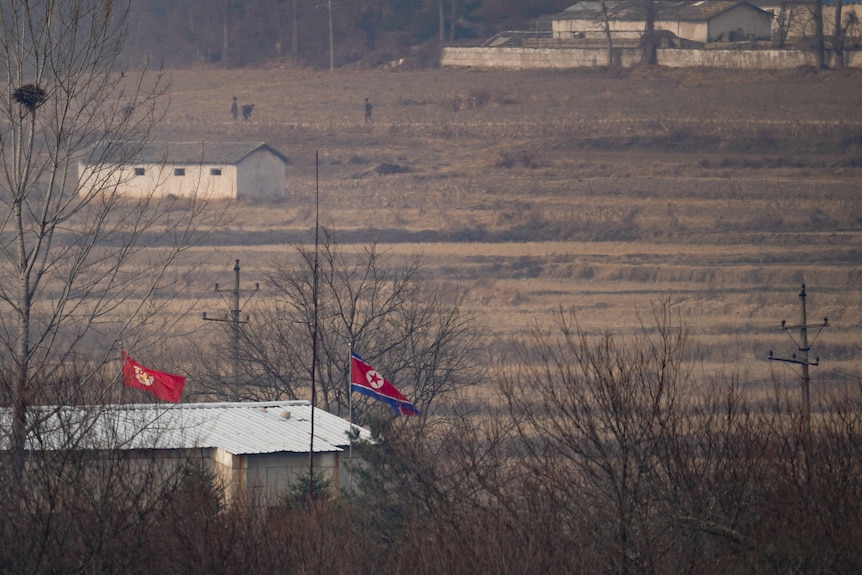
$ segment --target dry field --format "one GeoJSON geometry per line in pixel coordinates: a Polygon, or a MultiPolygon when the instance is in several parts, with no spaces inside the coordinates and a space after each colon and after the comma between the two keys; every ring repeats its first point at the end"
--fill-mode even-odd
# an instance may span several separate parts
{"type": "Polygon", "coordinates": [[[627,73],[451,70],[315,72],[295,69],[173,71],[170,109],[158,137],[176,140],[265,140],[289,156],[285,201],[272,203],[241,202],[231,207],[231,221],[196,251],[201,257],[215,253],[199,285],[189,285],[189,294],[210,310],[221,304],[206,294],[212,281],[231,282],[234,258],[242,259],[244,279],[255,282],[264,267],[290,253],[289,245],[311,239],[315,187],[320,186],[321,221],[347,250],[374,239],[396,257],[422,253],[429,279],[470,290],[470,301],[493,343],[501,345],[533,323],[546,323],[555,309],[573,306],[584,329],[624,334],[650,322],[650,308],[666,297],[690,331],[705,369],[737,372],[752,384],[768,379],[771,371],[792,379],[791,368],[765,361],[770,348],[785,355],[796,351],[794,343],[778,328],[781,319],[798,322],[800,284],[807,284],[810,322],[828,316],[831,325],[813,344],[824,365],[811,371],[816,384],[855,382],[862,368],[862,95],[860,73],[665,71],[627,73]],[[251,122],[232,123],[228,108],[232,95],[255,106],[251,122]],[[373,123],[363,123],[363,98],[374,103],[373,123]]]}

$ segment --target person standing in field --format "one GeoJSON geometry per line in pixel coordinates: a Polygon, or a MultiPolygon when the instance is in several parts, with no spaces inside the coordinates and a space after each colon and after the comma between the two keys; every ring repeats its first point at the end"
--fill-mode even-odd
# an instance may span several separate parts
{"type": "Polygon", "coordinates": [[[365,98],[364,109],[364,120],[366,124],[372,121],[372,111],[373,107],[368,98],[365,98]]]}
{"type": "Polygon", "coordinates": [[[235,95],[232,99],[231,108],[230,107],[232,117],[234,122],[238,121],[238,116],[239,110],[236,96],[235,95]]]}

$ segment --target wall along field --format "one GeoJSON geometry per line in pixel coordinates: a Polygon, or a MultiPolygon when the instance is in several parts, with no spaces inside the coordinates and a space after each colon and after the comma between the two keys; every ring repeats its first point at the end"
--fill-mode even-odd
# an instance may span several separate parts
{"type": "Polygon", "coordinates": [[[229,220],[195,250],[201,258],[215,253],[187,294],[206,309],[228,309],[211,292],[212,282],[231,283],[234,259],[241,258],[244,281],[258,281],[269,264],[292,256],[291,245],[312,240],[315,188],[320,193],[320,221],[346,251],[375,240],[395,260],[415,254],[423,255],[427,279],[453,290],[468,289],[471,310],[484,325],[491,344],[502,350],[533,324],[548,325],[556,309],[573,307],[584,330],[624,334],[652,325],[651,308],[665,297],[686,327],[704,369],[739,373],[748,384],[768,381],[771,373],[795,382],[792,368],[766,361],[770,348],[785,356],[798,350],[779,328],[780,320],[798,323],[800,284],[807,284],[809,322],[830,321],[810,352],[823,360],[812,372],[815,390],[858,382],[862,344],[862,177],[862,76],[857,72],[732,73],[717,71],[635,71],[628,73],[452,70],[315,72],[295,69],[173,71],[170,108],[156,138],[193,141],[255,140],[268,142],[289,157],[284,201],[238,202],[229,207],[229,220]],[[255,105],[251,120],[234,122],[230,114],[231,97],[255,105]],[[363,121],[365,97],[374,105],[371,123],[363,121]]]}

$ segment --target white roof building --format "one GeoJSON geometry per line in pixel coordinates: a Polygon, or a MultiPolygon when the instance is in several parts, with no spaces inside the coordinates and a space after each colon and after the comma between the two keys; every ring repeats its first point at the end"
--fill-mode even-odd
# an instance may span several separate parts
{"type": "Polygon", "coordinates": [[[286,157],[264,142],[161,142],[142,145],[134,143],[113,142],[107,145],[95,148],[79,161],[78,168],[81,195],[87,195],[95,191],[117,192],[127,197],[148,197],[154,194],[158,196],[197,197],[211,199],[242,199],[257,198],[278,199],[284,197],[286,157]]]}
{"type": "MultiPolygon", "coordinates": [[[[27,420],[32,421],[27,439],[27,449],[31,454],[63,450],[106,452],[122,452],[127,459],[198,460],[209,466],[223,489],[227,502],[243,502],[255,505],[275,505],[300,476],[308,476],[312,409],[308,401],[114,405],[92,407],[30,407],[27,420]]],[[[336,489],[349,486],[350,478],[346,463],[350,442],[348,435],[352,428],[360,439],[371,440],[370,432],[316,407],[314,413],[314,475],[322,474],[336,489]]],[[[0,410],[0,449],[9,450],[11,415],[9,407],[0,410]]]]}

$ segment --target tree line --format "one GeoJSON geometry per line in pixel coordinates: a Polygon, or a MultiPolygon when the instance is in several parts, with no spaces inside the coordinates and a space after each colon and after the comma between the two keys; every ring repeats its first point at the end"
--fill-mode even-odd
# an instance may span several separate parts
{"type": "MultiPolygon", "coordinates": [[[[153,61],[170,68],[197,65],[214,65],[228,68],[290,62],[320,68],[357,64],[374,67],[398,61],[417,66],[434,65],[441,46],[487,38],[503,30],[532,30],[535,18],[556,14],[573,4],[574,0],[331,0],[314,3],[294,0],[181,0],[173,3],[165,0],[145,0],[135,3],[128,24],[129,41],[120,62],[125,66],[139,67],[153,61]]],[[[824,0],[786,0],[776,3],[774,45],[784,49],[789,33],[803,34],[806,46],[815,54],[818,69],[827,67],[831,53],[833,67],[843,67],[851,30],[859,28],[855,13],[845,11],[841,0],[831,3],[832,19],[823,17],[824,0]]],[[[641,42],[642,62],[654,66],[659,39],[655,26],[660,0],[639,0],[633,6],[645,22],[641,42]]],[[[608,20],[613,1],[602,0],[598,3],[608,48],[609,63],[612,67],[613,38],[608,20]]]]}
{"type": "Polygon", "coordinates": [[[320,2],[301,2],[295,0],[183,0],[143,0],[134,4],[129,24],[129,38],[123,58],[127,65],[138,66],[147,61],[163,63],[168,68],[202,64],[235,67],[289,61],[322,68],[356,63],[375,66],[409,56],[416,47],[428,47],[435,51],[439,46],[476,36],[488,36],[502,29],[521,29],[532,18],[561,11],[569,4],[568,0],[327,0],[320,2]]]}

